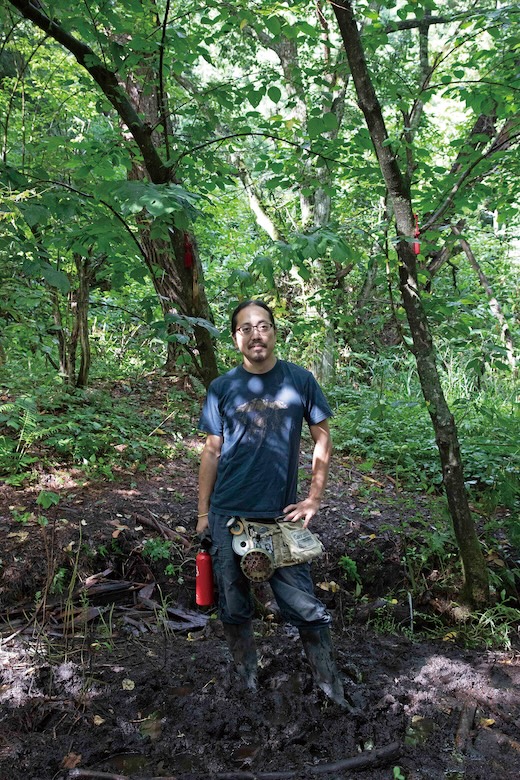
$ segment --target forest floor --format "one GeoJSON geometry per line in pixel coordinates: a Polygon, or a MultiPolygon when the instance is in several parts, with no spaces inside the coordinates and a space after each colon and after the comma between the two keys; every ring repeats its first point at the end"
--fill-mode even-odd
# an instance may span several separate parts
{"type": "MultiPolygon", "coordinates": [[[[461,645],[456,627],[436,641],[417,636],[423,614],[449,612],[453,605],[435,591],[439,572],[432,571],[422,606],[408,600],[410,570],[398,528],[428,528],[432,522],[430,497],[401,493],[389,477],[363,474],[339,454],[334,461],[326,503],[313,525],[324,543],[327,553],[312,564],[316,586],[333,617],[333,639],[346,690],[359,709],[355,715],[342,712],[315,688],[296,632],[280,620],[268,586],[255,586],[258,610],[254,626],[260,655],[259,691],[255,694],[241,689],[233,673],[220,625],[213,608],[197,608],[194,597],[196,542],[192,533],[196,508],[196,473],[201,441],[185,440],[183,456],[172,462],[151,464],[147,473],[120,473],[113,482],[87,482],[68,471],[43,474],[32,490],[3,486],[0,492],[0,780],[42,780],[78,778],[175,778],[179,780],[272,780],[321,776],[328,780],[355,778],[362,780],[517,780],[520,775],[520,647],[517,633],[508,652],[461,645]],[[40,489],[60,492],[60,503],[44,511],[35,504],[40,489]],[[362,581],[357,593],[339,560],[343,555],[355,562],[362,581]],[[169,559],[159,558],[169,538],[169,559]]],[[[309,458],[302,454],[302,474],[309,469],[309,458]]]]}

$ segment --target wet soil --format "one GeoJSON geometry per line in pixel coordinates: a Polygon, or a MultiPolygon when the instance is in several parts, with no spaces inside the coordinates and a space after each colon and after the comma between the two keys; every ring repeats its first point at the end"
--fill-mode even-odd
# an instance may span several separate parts
{"type": "Polygon", "coordinates": [[[435,592],[435,571],[420,606],[406,599],[410,574],[396,529],[406,521],[427,527],[431,520],[431,500],[398,492],[391,479],[360,474],[351,462],[335,459],[327,502],[312,526],[325,544],[326,554],[312,565],[316,586],[331,613],[338,666],[358,711],[345,714],[315,687],[296,632],[281,621],[267,585],[256,586],[257,612],[254,624],[260,658],[259,691],[254,694],[242,689],[234,674],[215,609],[196,607],[194,594],[196,544],[192,533],[196,504],[196,470],[200,441],[194,439],[176,462],[151,464],[145,474],[120,474],[114,482],[80,484],[71,472],[44,475],[33,491],[3,486],[0,497],[0,780],[44,780],[89,777],[175,778],[179,780],[323,777],[327,779],[406,780],[516,780],[520,775],[520,651],[514,636],[511,650],[467,649],[457,642],[457,629],[447,627],[444,637],[435,641],[416,638],[423,616],[436,605],[438,621],[442,596],[435,592]],[[42,487],[61,494],[60,504],[45,511],[45,526],[35,498],[42,487]],[[355,562],[361,581],[356,598],[356,578],[337,562],[344,556],[355,562]],[[169,528],[169,558],[160,558],[165,532],[169,528]],[[146,554],[146,540],[155,540],[155,559],[146,554]]]}

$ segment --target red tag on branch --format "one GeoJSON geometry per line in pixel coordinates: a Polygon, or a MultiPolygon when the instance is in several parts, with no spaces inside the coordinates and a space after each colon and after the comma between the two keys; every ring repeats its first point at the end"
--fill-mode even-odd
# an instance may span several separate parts
{"type": "MultiPolygon", "coordinates": [[[[417,240],[419,238],[420,232],[418,219],[418,215],[414,214],[415,221],[415,225],[414,236],[417,240]]],[[[416,255],[420,254],[420,242],[418,241],[414,241],[413,244],[413,250],[416,255]]]]}

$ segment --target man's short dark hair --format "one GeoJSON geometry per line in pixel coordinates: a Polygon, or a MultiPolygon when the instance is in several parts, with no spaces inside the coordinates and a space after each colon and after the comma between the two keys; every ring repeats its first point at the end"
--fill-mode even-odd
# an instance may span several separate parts
{"type": "Polygon", "coordinates": [[[233,312],[231,318],[231,331],[233,335],[236,331],[237,316],[242,310],[250,306],[257,306],[264,309],[268,313],[270,321],[276,329],[276,326],[273,313],[271,309],[264,301],[256,299],[250,299],[245,301],[244,301],[237,306],[233,312]]]}

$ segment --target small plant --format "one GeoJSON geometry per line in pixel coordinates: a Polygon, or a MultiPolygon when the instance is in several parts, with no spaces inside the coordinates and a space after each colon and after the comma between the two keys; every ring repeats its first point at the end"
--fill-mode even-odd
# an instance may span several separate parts
{"type": "Polygon", "coordinates": [[[347,555],[343,555],[339,560],[339,564],[348,579],[355,582],[355,590],[354,594],[357,599],[360,596],[362,591],[362,583],[357,569],[357,565],[355,561],[347,555]]]}
{"type": "Polygon", "coordinates": [[[465,624],[461,633],[466,636],[468,644],[472,646],[484,644],[487,648],[496,648],[508,651],[512,650],[511,634],[518,634],[518,627],[520,623],[520,610],[509,606],[505,603],[499,603],[481,613],[477,613],[474,618],[465,624]]]}
{"type": "Polygon", "coordinates": [[[114,648],[114,643],[113,639],[114,635],[113,624],[113,614],[115,606],[116,605],[112,604],[99,613],[99,619],[100,621],[99,632],[101,639],[92,644],[93,649],[99,649],[102,647],[112,652],[114,648]]]}
{"type": "Polygon", "coordinates": [[[146,557],[155,562],[162,560],[168,560],[170,557],[170,552],[172,544],[171,542],[163,539],[147,539],[144,544],[143,549],[143,556],[146,557]]]}
{"type": "Polygon", "coordinates": [[[34,516],[33,512],[24,509],[12,508],[11,513],[13,520],[24,525],[32,520],[34,520],[34,516]]]}
{"type": "Polygon", "coordinates": [[[60,496],[52,491],[41,490],[37,498],[36,503],[44,509],[48,509],[52,506],[54,506],[58,504],[60,500],[60,496]]]}
{"type": "Polygon", "coordinates": [[[403,773],[402,769],[398,766],[394,766],[393,769],[392,776],[393,780],[406,780],[406,776],[403,773]]]}
{"type": "Polygon", "coordinates": [[[61,567],[54,575],[50,586],[49,591],[51,595],[61,595],[65,590],[67,583],[67,578],[68,572],[66,568],[61,567]]]}

